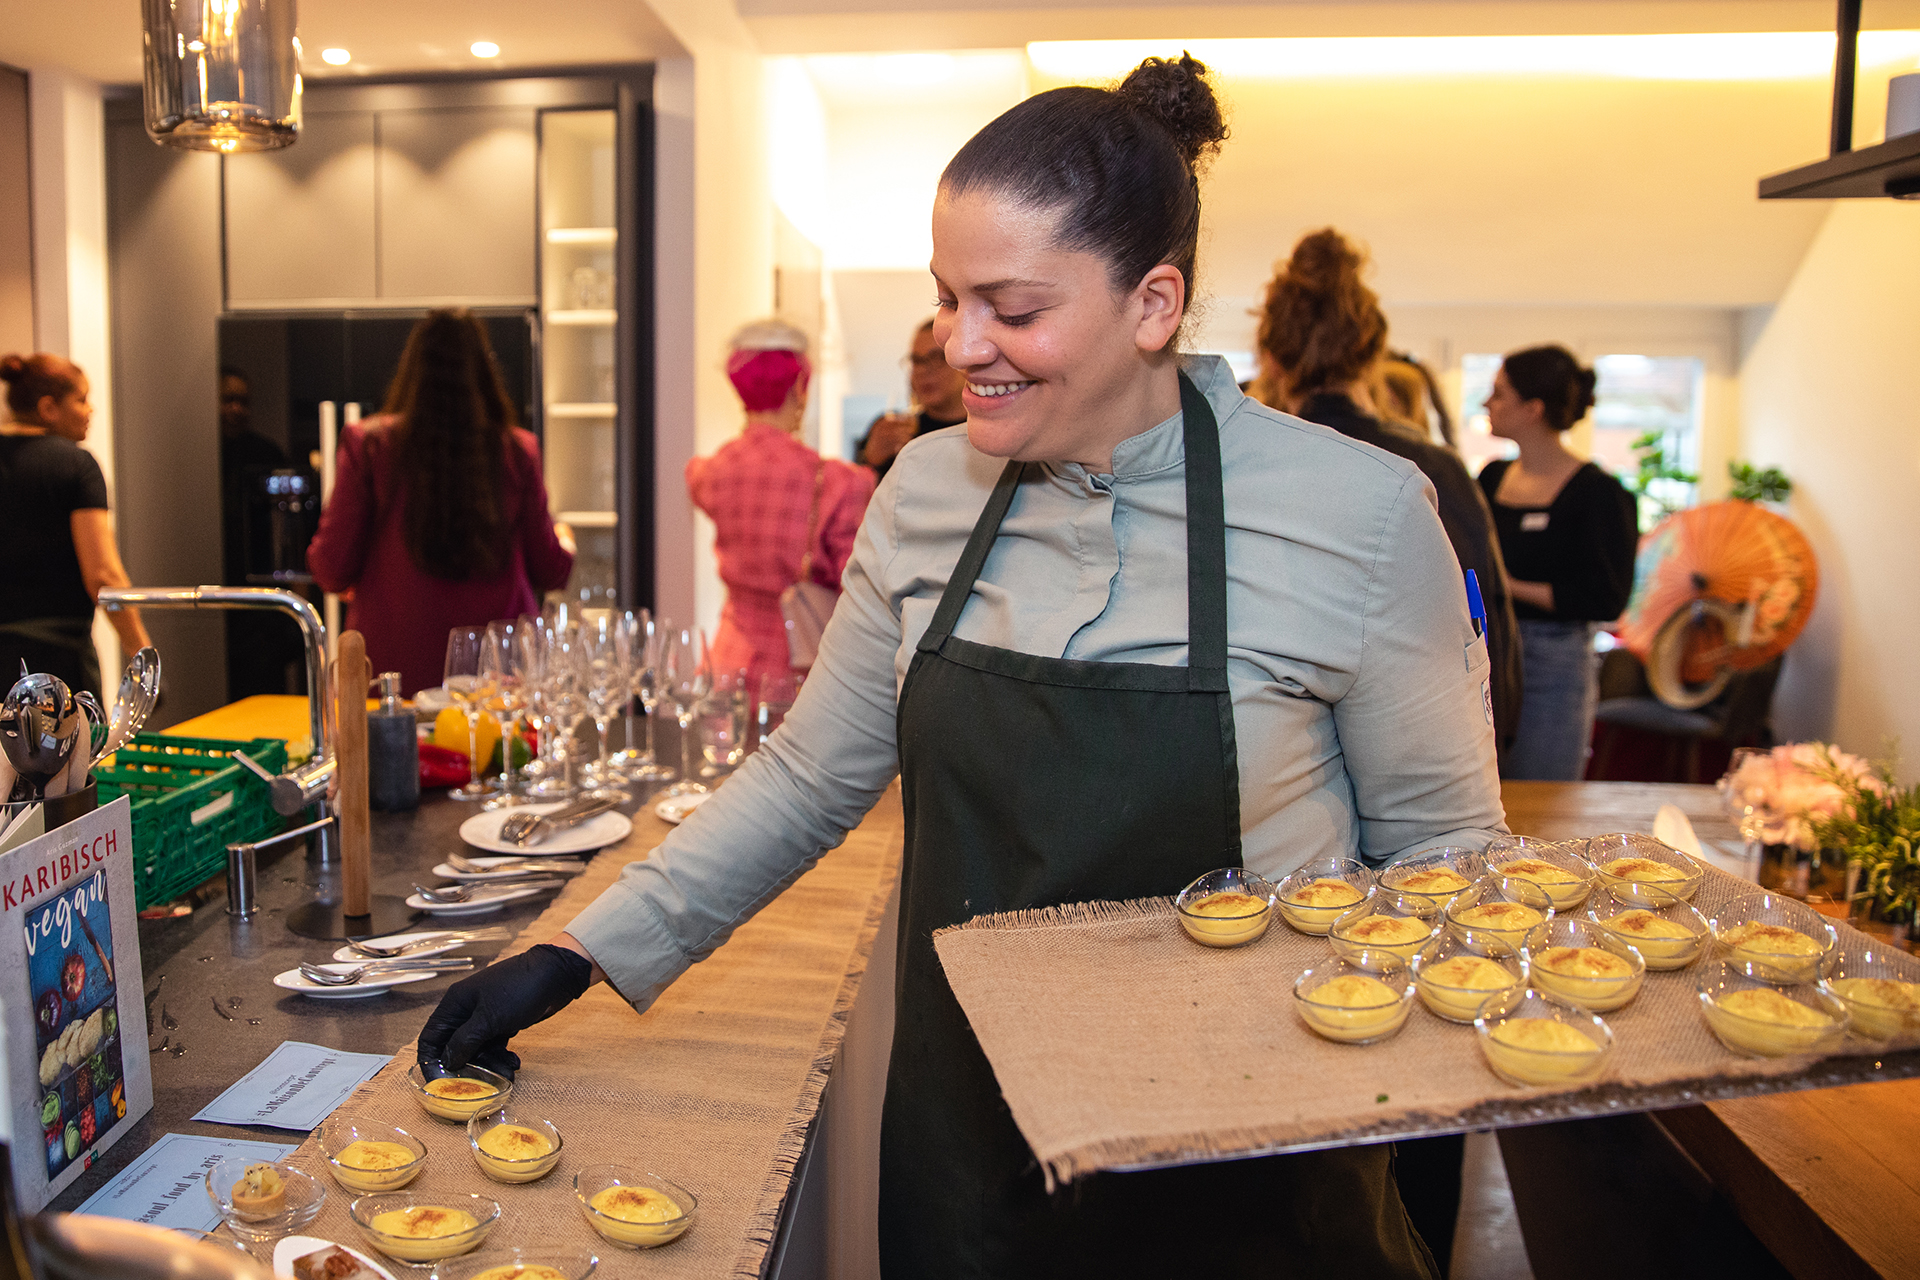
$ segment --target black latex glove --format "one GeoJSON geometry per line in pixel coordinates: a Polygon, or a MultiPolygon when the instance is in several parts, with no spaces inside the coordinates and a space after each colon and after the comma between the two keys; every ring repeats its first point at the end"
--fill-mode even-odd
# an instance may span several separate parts
{"type": "Polygon", "coordinates": [[[472,1063],[512,1079],[521,1062],[507,1047],[510,1037],[548,1018],[585,993],[591,984],[592,962],[575,951],[545,943],[529,950],[491,965],[455,983],[443,997],[421,1032],[416,1049],[421,1062],[436,1061],[454,1070],[472,1063]]]}

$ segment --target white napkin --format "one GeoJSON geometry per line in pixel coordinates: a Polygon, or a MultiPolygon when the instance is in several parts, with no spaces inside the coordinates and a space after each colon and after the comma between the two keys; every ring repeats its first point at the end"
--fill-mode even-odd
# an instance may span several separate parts
{"type": "Polygon", "coordinates": [[[1686,814],[1673,803],[1662,804],[1654,817],[1653,828],[1654,836],[1671,847],[1698,859],[1703,856],[1702,846],[1686,814]]]}

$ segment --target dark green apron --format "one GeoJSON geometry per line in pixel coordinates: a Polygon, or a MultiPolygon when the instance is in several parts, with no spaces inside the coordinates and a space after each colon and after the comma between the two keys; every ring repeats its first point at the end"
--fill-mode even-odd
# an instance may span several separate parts
{"type": "MultiPolygon", "coordinates": [[[[1207,870],[1241,863],[1238,771],[1227,665],[1225,528],[1218,429],[1209,404],[1182,374],[1187,513],[1189,666],[1182,667],[1045,658],[982,646],[952,634],[1023,477],[1023,463],[1009,463],[980,516],[914,656],[899,698],[897,724],[906,824],[894,1041],[883,1115],[880,1203],[881,1259],[889,1280],[956,1278],[1261,1276],[1426,1277],[1432,1262],[1406,1224],[1383,1146],[1085,1178],[1048,1196],[1039,1168],[1000,1095],[991,1069],[947,984],[930,939],[935,930],[982,914],[1084,901],[1170,895],[1207,870]]],[[[1276,994],[1274,1016],[1292,1016],[1276,994]]]]}

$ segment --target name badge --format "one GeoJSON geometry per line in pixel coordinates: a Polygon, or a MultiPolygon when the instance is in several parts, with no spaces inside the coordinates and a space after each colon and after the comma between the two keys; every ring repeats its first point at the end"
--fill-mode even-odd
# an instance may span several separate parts
{"type": "Polygon", "coordinates": [[[1524,513],[1520,522],[1520,531],[1529,533],[1545,531],[1548,527],[1550,513],[1543,511],[1524,513]]]}

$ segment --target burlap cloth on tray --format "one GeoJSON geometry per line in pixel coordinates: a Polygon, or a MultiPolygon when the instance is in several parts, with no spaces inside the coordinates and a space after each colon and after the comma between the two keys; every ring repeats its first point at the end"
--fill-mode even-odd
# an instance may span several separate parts
{"type": "MultiPolygon", "coordinates": [[[[711,960],[695,966],[641,1016],[603,984],[560,1015],[513,1040],[523,1062],[511,1102],[553,1122],[563,1135],[563,1156],[555,1172],[529,1185],[505,1185],[488,1180],[472,1159],[464,1126],[437,1119],[419,1108],[404,1075],[415,1059],[410,1045],[334,1113],[399,1125],[428,1145],[429,1163],[408,1192],[480,1193],[500,1202],[503,1215],[484,1247],[546,1243],[591,1249],[601,1257],[600,1277],[758,1277],[837,1050],[898,868],[901,826],[897,787],[847,839],[740,929],[711,960]],[[692,1230],[670,1246],[637,1252],[609,1245],[586,1225],[572,1193],[572,1175],[585,1165],[610,1162],[636,1166],[679,1183],[698,1198],[698,1216],[692,1230]]],[[[667,832],[664,824],[643,809],[628,840],[603,852],[508,949],[508,954],[549,938],[613,881],[627,862],[643,859],[667,832]]],[[[372,1253],[346,1213],[352,1194],[330,1181],[316,1138],[309,1137],[292,1159],[328,1184],[328,1201],[308,1233],[372,1253]]],[[[380,1258],[400,1276],[407,1268],[380,1258]]]]}
{"type": "MultiPolygon", "coordinates": [[[[1292,985],[1302,971],[1331,956],[1326,939],[1298,934],[1277,918],[1260,942],[1216,951],[1187,939],[1167,899],[1083,905],[982,917],[934,935],[945,973],[982,1044],[1019,1127],[1052,1180],[1126,1165],[1191,1160],[1285,1146],[1332,1145],[1394,1130],[1478,1127],[1473,1114],[1486,1105],[1549,1097],[1563,1091],[1509,1087],[1487,1069],[1473,1027],[1446,1023],[1418,1004],[1401,1033],[1373,1046],[1338,1045],[1309,1032],[1293,1008],[1292,985]]],[[[1733,1056],[1714,1039],[1698,1009],[1697,965],[1679,971],[1651,972],[1634,1002],[1605,1016],[1615,1033],[1615,1051],[1601,1090],[1738,1076],[1761,1080],[1802,1072],[1813,1059],[1752,1060],[1733,1056]]],[[[1711,868],[1693,903],[1705,915],[1756,886],[1711,868]]],[[[1866,949],[1871,940],[1838,921],[1843,951],[1866,949]]]]}

